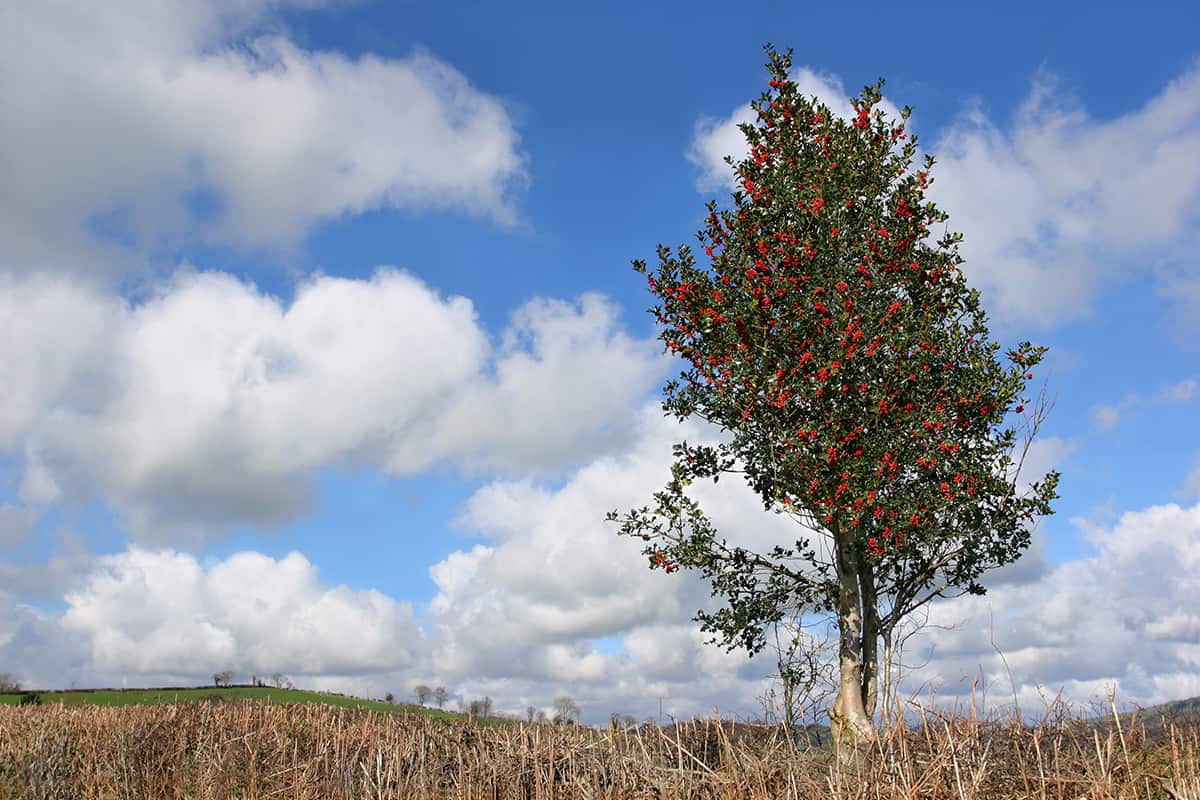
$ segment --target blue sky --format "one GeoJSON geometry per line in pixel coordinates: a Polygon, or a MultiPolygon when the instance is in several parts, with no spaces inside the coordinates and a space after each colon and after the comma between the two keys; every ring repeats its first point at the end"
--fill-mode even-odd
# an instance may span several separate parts
{"type": "MultiPolygon", "coordinates": [[[[966,270],[1003,342],[1027,338],[1051,348],[1039,377],[1057,401],[1031,457],[1031,470],[1060,469],[1062,496],[1025,559],[992,579],[988,597],[939,603],[920,647],[934,656],[908,680],[953,696],[976,671],[1008,687],[982,619],[1007,612],[997,632],[1026,703],[1047,686],[1083,703],[1109,684],[1142,703],[1200,694],[1200,432],[1197,428],[1200,315],[1200,56],[1193,39],[1198,14],[1179,3],[1145,7],[1010,4],[990,12],[949,5],[810,8],[795,4],[611,4],[579,11],[539,4],[120,1],[95,12],[19,1],[0,10],[0,377],[7,393],[0,418],[0,665],[32,685],[137,684],[286,671],[300,684],[381,696],[427,682],[517,712],[570,692],[590,719],[655,712],[662,696],[678,716],[720,707],[753,715],[770,665],[705,647],[690,618],[708,593],[694,577],[648,572],[635,547],[602,522],[605,510],[642,503],[665,477],[672,441],[706,432],[663,421],[655,399],[673,364],[661,354],[632,258],[653,259],[656,244],[692,243],[709,198],[727,202],[729,175],[719,156],[741,153],[736,125],[765,84],[763,43],[793,48],[796,80],[834,108],[881,76],[891,107],[911,105],[922,148],[938,157],[933,195],[965,237],[966,270]]],[[[782,531],[734,488],[708,499],[731,536],[764,542],[782,531]]]]}

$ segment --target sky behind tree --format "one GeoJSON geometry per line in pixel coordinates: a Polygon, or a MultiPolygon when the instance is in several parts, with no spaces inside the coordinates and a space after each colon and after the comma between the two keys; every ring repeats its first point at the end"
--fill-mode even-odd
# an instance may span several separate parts
{"type": "MultiPolygon", "coordinates": [[[[1200,695],[1200,430],[1196,424],[1200,370],[1200,54],[1191,35],[1200,19],[1182,3],[1145,7],[1009,4],[1001,10],[878,4],[851,12],[786,4],[620,3],[578,10],[542,4],[125,0],[93,6],[18,1],[0,8],[0,668],[35,686],[141,685],[284,672],[302,685],[379,696],[427,683],[517,714],[569,693],[592,723],[620,714],[735,712],[754,715],[771,663],[705,646],[691,615],[710,599],[695,575],[650,573],[636,543],[617,537],[604,512],[640,504],[664,482],[673,442],[714,433],[662,418],[658,389],[679,366],[662,353],[632,259],[653,259],[656,245],[694,244],[709,198],[726,204],[733,182],[723,156],[745,153],[738,125],[766,84],[764,43],[793,48],[796,80],[836,111],[881,76],[889,107],[911,106],[921,149],[937,157],[931,194],[964,237],[965,276],[982,294],[996,339],[1049,345],[1039,376],[1056,402],[1029,463],[1030,476],[1061,470],[1060,499],[1024,559],[988,577],[989,595],[937,604],[929,632],[914,641],[910,690],[929,684],[950,698],[982,674],[996,698],[1011,696],[1003,650],[1022,704],[1059,690],[1085,704],[1108,684],[1140,703],[1200,695]]],[[[719,529],[751,542],[792,535],[746,489],[701,487],[719,529]]]]}

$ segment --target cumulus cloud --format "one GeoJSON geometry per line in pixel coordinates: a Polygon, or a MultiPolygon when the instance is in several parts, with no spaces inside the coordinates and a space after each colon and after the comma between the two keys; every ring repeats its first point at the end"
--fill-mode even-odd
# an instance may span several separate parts
{"type": "Polygon", "coordinates": [[[514,311],[494,353],[492,370],[448,397],[445,412],[429,430],[427,442],[414,437],[392,456],[388,466],[398,472],[412,472],[428,462],[430,453],[456,453],[471,472],[501,471],[543,474],[586,461],[601,453],[621,449],[631,443],[633,426],[628,413],[664,371],[670,359],[656,355],[657,344],[633,339],[620,330],[618,307],[597,293],[585,293],[575,302],[537,297],[514,311]]]}
{"type": "Polygon", "coordinates": [[[79,635],[64,631],[60,626],[61,614],[36,608],[22,601],[6,588],[0,591],[0,657],[1,671],[10,673],[27,689],[95,686],[97,675],[92,665],[86,639],[79,635]]]}
{"type": "Polygon", "coordinates": [[[439,641],[446,646],[440,654],[440,667],[452,673],[467,674],[514,668],[530,676],[555,672],[555,646],[613,636],[641,625],[689,619],[708,594],[690,577],[649,572],[638,542],[616,536],[616,526],[603,518],[610,509],[643,504],[669,474],[671,427],[654,408],[645,408],[638,414],[638,441],[627,453],[601,458],[575,472],[556,492],[528,481],[495,481],[484,486],[470,498],[458,523],[461,528],[487,538],[491,543],[455,553],[429,570],[439,590],[429,609],[439,641]]]}
{"type": "Polygon", "coordinates": [[[931,194],[952,216],[952,225],[966,234],[962,249],[969,279],[982,290],[997,315],[1008,321],[1050,326],[1085,315],[1103,286],[1126,280],[1155,278],[1154,264],[1169,256],[1171,244],[1196,227],[1195,200],[1200,190],[1200,167],[1186,155],[1200,146],[1200,70],[1191,69],[1139,109],[1108,121],[1095,120],[1058,93],[1050,79],[1038,79],[1011,129],[1004,132],[977,110],[969,113],[939,137],[932,150],[940,160],[931,194]],[[1135,254],[1141,276],[1131,270],[1127,256],[1135,254]]]}
{"type": "MultiPolygon", "coordinates": [[[[65,587],[65,612],[48,612],[15,602],[7,591],[0,593],[0,663],[17,665],[16,676],[26,684],[41,687],[178,685],[208,682],[210,674],[230,668],[239,679],[280,672],[291,675],[300,686],[377,697],[421,683],[448,686],[453,703],[491,695],[500,711],[521,714],[527,705],[548,709],[553,697],[568,693],[580,701],[586,722],[601,722],[614,710],[643,717],[656,713],[660,697],[668,714],[684,718],[719,708],[744,712],[753,708],[766,669],[746,671],[747,658],[709,647],[681,607],[651,613],[649,617],[678,620],[630,624],[619,650],[600,649],[590,635],[596,623],[573,615],[581,606],[566,604],[560,619],[547,622],[552,595],[544,592],[547,611],[540,619],[534,614],[524,635],[519,625],[491,626],[496,617],[469,616],[451,634],[439,623],[426,635],[407,606],[376,592],[322,584],[316,567],[297,552],[278,560],[255,552],[240,552],[220,561],[204,561],[176,551],[134,548],[90,561],[65,587]],[[522,637],[507,659],[497,658],[508,634],[522,637]]],[[[451,556],[435,570],[441,588],[461,599],[473,577],[470,552],[451,556]]],[[[447,611],[471,613],[461,602],[454,608],[431,611],[440,622],[447,611]]],[[[640,562],[631,568],[639,579],[647,572],[640,562]]],[[[508,606],[511,613],[525,610],[519,602],[508,606]]],[[[474,557],[487,556],[487,548],[475,548],[474,557]]],[[[678,592],[668,583],[658,595],[678,592]]]]}
{"type": "MultiPolygon", "coordinates": [[[[481,488],[470,500],[461,523],[489,541],[453,554],[430,570],[439,592],[430,610],[433,668],[501,697],[532,698],[540,683],[587,695],[599,709],[637,708],[638,693],[666,697],[676,706],[704,713],[707,704],[752,710],[771,670],[769,652],[754,660],[708,645],[690,616],[709,602],[705,585],[687,572],[668,576],[647,570],[637,543],[621,539],[603,519],[605,510],[642,504],[666,477],[671,441],[701,441],[713,433],[666,420],[649,408],[642,413],[640,444],[623,456],[609,456],[575,472],[557,490],[524,482],[498,481],[481,488]],[[617,638],[622,642],[617,652],[602,653],[595,640],[617,638]],[[565,672],[553,656],[565,648],[575,659],[565,672]]],[[[1200,554],[1200,508],[1164,507],[1126,515],[1110,530],[1075,519],[1098,553],[1076,562],[1055,565],[1044,555],[1045,530],[1035,528],[1032,548],[1017,563],[985,575],[986,596],[933,603],[929,626],[909,643],[909,661],[919,661],[932,646],[933,659],[904,683],[908,692],[932,681],[948,696],[970,688],[958,679],[982,672],[993,687],[992,702],[1003,702],[1008,675],[992,646],[992,633],[1008,659],[1023,704],[1037,704],[1039,686],[1066,686],[1068,698],[1084,702],[1106,682],[1119,682],[1126,697],[1146,702],[1171,697],[1156,676],[1177,675],[1171,686],[1186,685],[1189,661],[1166,637],[1190,634],[1192,619],[1176,618],[1196,587],[1191,564],[1200,554]],[[1132,667],[1121,660],[1134,648],[1141,654],[1132,667]]],[[[796,536],[795,526],[783,518],[764,515],[755,497],[736,480],[716,491],[707,485],[694,487],[722,533],[756,545],[796,536]]],[[[1068,462],[1078,443],[1044,436],[1031,447],[1020,480],[1024,483],[1068,462]]]]}
{"type": "Polygon", "coordinates": [[[8,76],[0,102],[0,138],[7,156],[0,168],[0,239],[5,240],[4,268],[19,271],[85,259],[89,267],[118,264],[121,247],[96,248],[94,233],[142,249],[182,241],[273,247],[295,246],[314,223],[372,209],[455,210],[509,224],[516,218],[510,195],[526,181],[519,137],[503,102],[480,91],[451,66],[422,51],[397,59],[306,51],[284,36],[276,12],[284,6],[317,7],[324,2],[231,2],[122,0],[104,5],[18,2],[0,9],[0,76],[8,76]]]}
{"type": "MultiPolygon", "coordinates": [[[[552,488],[527,481],[492,481],[471,496],[458,524],[487,541],[452,554],[430,569],[439,591],[429,609],[432,667],[440,674],[475,680],[491,675],[490,692],[528,698],[540,682],[607,699],[610,710],[625,704],[642,710],[636,698],[664,696],[689,713],[704,713],[714,705],[747,711],[755,707],[772,667],[769,651],[754,660],[710,646],[692,619],[697,609],[713,607],[707,584],[691,572],[668,574],[648,570],[639,542],[616,536],[617,526],[604,520],[605,512],[643,506],[668,478],[673,442],[715,442],[719,437],[715,430],[694,422],[680,424],[650,405],[639,413],[637,442],[628,452],[603,457],[573,472],[561,486],[552,488]],[[617,651],[602,653],[597,640],[620,640],[617,651]]],[[[739,480],[714,485],[702,481],[691,489],[722,535],[735,543],[758,549],[812,535],[784,516],[763,514],[760,500],[739,480]]],[[[1015,564],[988,575],[988,587],[1029,585],[1044,579],[1054,568],[1043,555],[1043,533],[1035,532],[1033,549],[1015,564]]],[[[1064,463],[1075,449],[1074,442],[1048,437],[1036,441],[1027,457],[1021,481],[1033,480],[1064,463]]]]}
{"type": "Polygon", "coordinates": [[[1147,625],[1146,632],[1148,637],[1155,640],[1183,642],[1188,643],[1200,643],[1200,615],[1181,610],[1154,621],[1147,625]]]}
{"type": "MultiPolygon", "coordinates": [[[[439,593],[426,611],[427,631],[420,631],[408,607],[379,594],[323,585],[314,566],[297,553],[278,560],[247,551],[208,565],[181,553],[138,549],[103,558],[72,578],[61,616],[8,602],[0,629],[0,659],[36,655],[28,672],[90,683],[196,680],[227,667],[240,673],[285,671],[303,677],[302,685],[377,696],[417,683],[448,686],[462,700],[491,695],[500,710],[519,713],[528,705],[545,708],[555,695],[570,694],[583,705],[585,721],[602,722],[610,712],[656,715],[658,698],[673,717],[722,711],[754,714],[773,666],[769,651],[752,660],[708,644],[690,617],[709,598],[694,574],[650,572],[636,542],[620,538],[602,517],[609,508],[639,504],[663,479],[675,439],[701,440],[707,432],[665,421],[649,407],[641,417],[639,444],[624,455],[608,455],[577,471],[556,489],[521,481],[495,481],[481,488],[465,508],[461,524],[486,541],[450,555],[430,569],[439,593]]],[[[989,594],[933,603],[927,628],[908,643],[909,662],[932,655],[927,665],[909,671],[902,689],[909,693],[931,684],[942,699],[970,691],[970,677],[983,674],[991,704],[1007,703],[1010,676],[1023,711],[1030,712],[1062,686],[1069,700],[1083,703],[1114,683],[1124,699],[1147,703],[1188,696],[1200,683],[1200,625],[1190,606],[1200,587],[1200,506],[1164,505],[1125,514],[1110,522],[1072,520],[1095,552],[1063,565],[1040,562],[1031,574],[987,581],[989,594]]],[[[763,513],[751,493],[735,480],[720,493],[700,498],[723,532],[749,541],[794,536],[792,523],[763,513]]]]}
{"type": "Polygon", "coordinates": [[[138,303],[60,275],[0,279],[0,368],[8,393],[0,418],[0,449],[18,457],[23,499],[32,503],[99,498],[110,502],[142,541],[190,541],[236,522],[268,527],[284,524],[309,508],[316,469],[332,466],[378,467],[396,475],[414,474],[440,461],[468,469],[540,474],[620,446],[626,437],[628,409],[656,382],[663,366],[652,342],[633,340],[618,329],[616,308],[596,294],[575,302],[535,300],[517,310],[500,346],[494,348],[467,298],[441,296],[411,275],[385,268],[366,281],[319,276],[301,283],[289,305],[226,273],[182,271],[138,303]]]}
{"type": "MultiPolygon", "coordinates": [[[[649,571],[639,541],[617,536],[618,525],[605,521],[607,511],[641,507],[668,479],[674,441],[715,442],[718,433],[703,425],[666,419],[655,405],[638,410],[635,444],[622,453],[604,456],[572,472],[561,486],[551,487],[524,480],[497,480],[484,485],[469,499],[458,526],[484,538],[486,542],[451,554],[429,570],[439,592],[429,606],[431,669],[476,691],[510,699],[516,710],[566,691],[581,701],[587,719],[602,720],[613,710],[642,717],[657,710],[657,699],[663,696],[667,712],[679,716],[710,713],[713,706],[749,712],[762,688],[763,669],[746,673],[746,655],[710,647],[692,619],[698,609],[711,606],[709,588],[696,574],[649,571]]],[[[759,499],[740,481],[692,487],[723,535],[733,542],[762,548],[767,542],[792,541],[806,533],[786,517],[763,514],[759,499]]]]}
{"type": "Polygon", "coordinates": [[[1200,504],[1187,508],[1171,504],[1123,514],[1111,527],[1080,519],[1072,520],[1095,550],[1093,555],[1058,565],[1035,582],[995,587],[984,597],[963,597],[933,605],[931,622],[951,629],[931,629],[924,635],[935,656],[928,666],[913,675],[913,682],[932,681],[948,694],[970,689],[957,678],[982,670],[994,693],[1009,691],[1009,675],[991,640],[1005,654],[1020,700],[1027,706],[1038,698],[1037,687],[1046,687],[1051,696],[1062,686],[1069,698],[1083,703],[1107,684],[1117,685],[1124,699],[1150,703],[1186,697],[1187,687],[1200,686],[1200,627],[1188,610],[1200,587],[1200,504]]]}
{"type": "Polygon", "coordinates": [[[134,549],[102,558],[81,586],[65,595],[68,607],[60,620],[64,630],[87,638],[94,667],[102,672],[138,675],[182,675],[201,677],[229,668],[239,674],[284,672],[291,675],[348,674],[394,669],[412,663],[422,637],[411,608],[372,590],[360,591],[321,585],[316,567],[297,552],[278,560],[254,552],[240,552],[207,568],[190,555],[168,550],[156,551],[134,549]]]}
{"type": "MultiPolygon", "coordinates": [[[[951,215],[951,227],[964,233],[965,273],[972,284],[983,291],[991,315],[1003,324],[1019,323],[1050,327],[1085,315],[1103,286],[1140,277],[1157,283],[1160,292],[1185,304],[1195,297],[1193,268],[1165,269],[1163,264],[1180,260],[1175,245],[1196,231],[1195,201],[1200,192],[1200,164],[1188,155],[1200,148],[1200,69],[1192,68],[1139,109],[1112,120],[1096,121],[1063,97],[1046,75],[1038,79],[1010,129],[1002,129],[975,107],[939,134],[930,149],[939,161],[929,195],[951,215]],[[1128,255],[1136,255],[1137,272],[1130,269],[1128,255]]],[[[700,169],[699,190],[733,187],[733,173],[723,161],[725,154],[740,160],[748,152],[737,124],[753,120],[747,105],[725,118],[699,121],[688,156],[700,169]]],[[[843,117],[849,113],[847,95],[838,78],[801,69],[794,74],[804,94],[814,94],[843,117]]]]}

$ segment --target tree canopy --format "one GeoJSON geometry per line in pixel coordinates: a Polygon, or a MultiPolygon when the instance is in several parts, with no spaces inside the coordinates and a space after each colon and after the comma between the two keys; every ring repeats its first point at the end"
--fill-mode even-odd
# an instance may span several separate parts
{"type": "Polygon", "coordinates": [[[1053,471],[1021,492],[1015,475],[1046,410],[1045,395],[1035,407],[1025,394],[1046,349],[1023,341],[1000,355],[1001,345],[990,339],[979,292],[967,286],[958,249],[962,236],[945,228],[948,216],[926,197],[935,160],[928,154],[916,169],[917,138],[905,130],[911,109],[892,120],[879,109],[883,80],[853,99],[854,117],[841,119],[817,99],[803,96],[789,76],[791,59],[768,46],[770,86],[753,104],[757,122],[741,125],[750,155],[731,164],[738,178],[730,209],[708,203],[700,263],[689,247],[659,248],[657,270],[635,261],[657,303],[652,309],[665,347],[685,360],[682,373],[665,386],[663,408],[670,416],[704,419],[725,436],[720,445],[677,444],[670,480],[649,505],[618,518],[621,533],[642,538],[651,568],[700,570],[725,603],[716,611],[697,614],[702,627],[727,647],[762,648],[768,628],[799,607],[838,614],[842,688],[830,717],[847,721],[863,738],[875,706],[878,637],[886,643],[904,615],[937,597],[960,592],[983,593],[982,572],[1011,562],[1029,546],[1032,519],[1050,513],[1058,477],[1053,471]],[[728,543],[686,489],[694,480],[717,480],[726,473],[740,474],[769,510],[787,514],[800,524],[796,538],[759,553],[728,543]],[[850,687],[859,695],[857,709],[847,706],[850,687]]]}

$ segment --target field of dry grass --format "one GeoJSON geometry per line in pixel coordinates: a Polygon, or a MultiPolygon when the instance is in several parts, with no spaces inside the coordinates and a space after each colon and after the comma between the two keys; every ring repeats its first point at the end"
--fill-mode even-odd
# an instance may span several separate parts
{"type": "Polygon", "coordinates": [[[697,722],[660,729],[602,731],[539,725],[487,727],[333,707],[240,701],[115,708],[56,705],[0,707],[0,798],[60,798],[269,798],[318,800],[452,798],[741,798],[752,800],[783,798],[929,798],[1052,798],[1059,800],[1126,798],[1200,799],[1200,725],[1169,726],[1162,737],[1150,738],[1135,724],[1101,730],[1067,719],[1047,719],[1038,727],[926,712],[912,714],[906,727],[894,727],[854,766],[839,766],[826,751],[794,746],[776,728],[697,722]]]}

